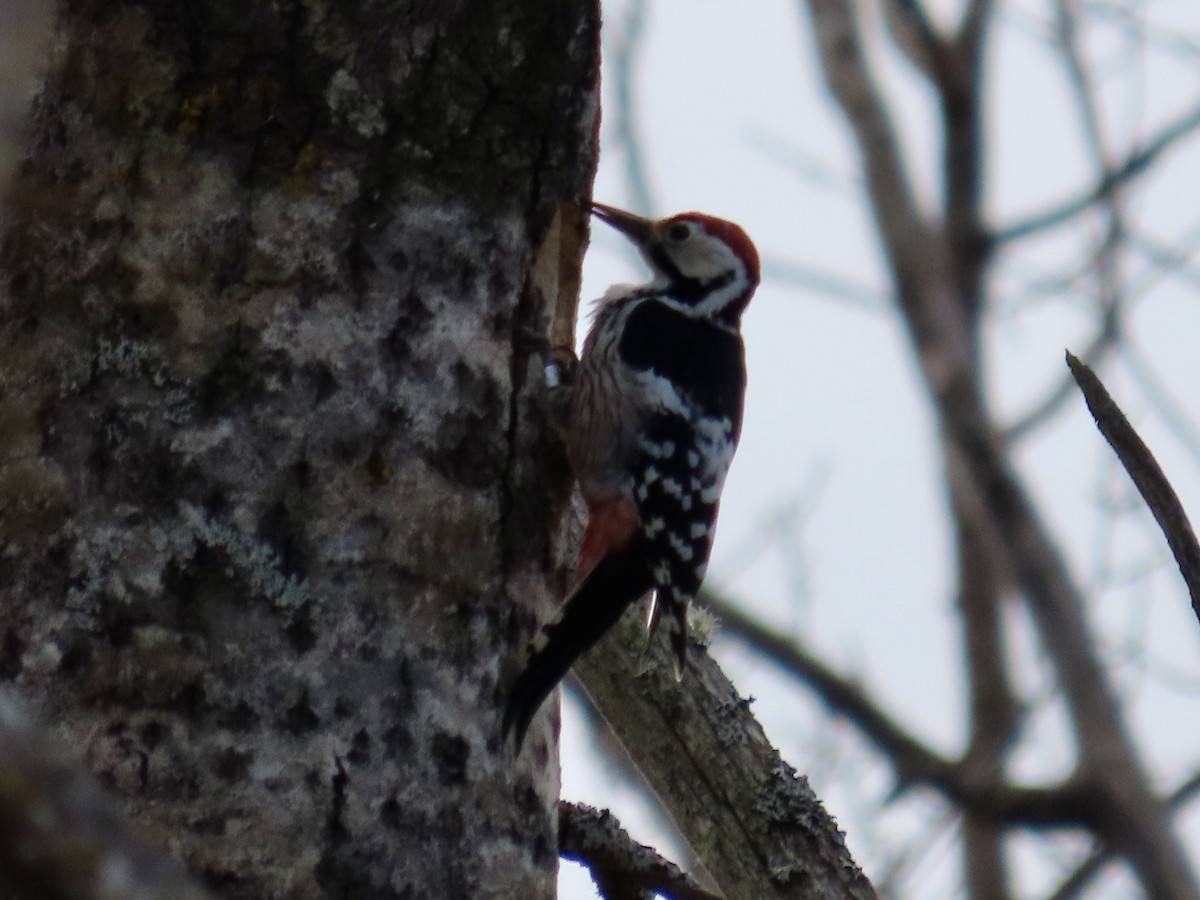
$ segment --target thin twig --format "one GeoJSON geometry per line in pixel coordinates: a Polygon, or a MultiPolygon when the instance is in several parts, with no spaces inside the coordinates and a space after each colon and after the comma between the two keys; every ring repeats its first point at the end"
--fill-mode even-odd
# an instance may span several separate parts
{"type": "Polygon", "coordinates": [[[621,23],[621,28],[610,41],[606,69],[611,75],[614,93],[614,102],[611,113],[616,142],[624,151],[625,179],[632,196],[630,205],[633,210],[646,214],[653,214],[656,209],[644,158],[644,141],[637,122],[637,107],[638,88],[637,67],[643,45],[643,37],[648,3],[641,0],[630,5],[621,23]]]}
{"type": "Polygon", "coordinates": [[[825,297],[854,309],[877,313],[888,312],[891,299],[887,291],[861,283],[830,270],[825,270],[801,262],[787,261],[768,256],[763,258],[763,272],[774,282],[788,284],[816,295],[825,297]]]}
{"type": "MultiPolygon", "coordinates": [[[[1125,244],[1128,231],[1120,201],[1119,183],[1112,183],[1112,187],[1103,198],[1108,220],[1104,235],[1089,265],[1095,274],[1101,326],[1081,357],[1090,365],[1096,365],[1121,337],[1120,320],[1126,294],[1119,272],[1119,251],[1125,244]]],[[[1060,51],[1077,104],[1086,141],[1095,162],[1101,171],[1101,182],[1111,182],[1115,174],[1105,140],[1100,111],[1091,77],[1084,63],[1080,46],[1078,13],[1063,0],[1059,0],[1056,9],[1057,32],[1060,51]]],[[[1016,442],[1054,415],[1072,394],[1071,381],[1065,377],[1045,399],[1006,430],[1004,438],[1016,442]]]]}
{"type": "Polygon", "coordinates": [[[1200,547],[1188,517],[1174,490],[1151,452],[1114,401],[1092,369],[1069,352],[1065,355],[1067,363],[1101,432],[1112,447],[1157,521],[1165,536],[1190,593],[1194,612],[1200,620],[1200,547]]]}
{"type": "MultiPolygon", "coordinates": [[[[926,220],[916,208],[889,117],[867,65],[854,7],[850,0],[806,0],[818,38],[819,57],[826,82],[851,127],[867,175],[871,205],[906,324],[941,426],[949,476],[964,481],[958,502],[971,502],[978,511],[981,537],[996,549],[996,563],[1021,593],[1057,675],[1079,741],[1078,777],[1089,779],[1051,792],[1072,809],[1040,807],[1035,798],[1003,791],[1003,810],[973,792],[973,785],[956,771],[944,788],[966,787],[968,795],[954,798],[964,806],[976,801],[981,814],[1013,821],[1009,800],[1018,800],[1023,814],[1042,813],[1041,824],[1062,823],[1067,819],[1112,839],[1150,896],[1194,899],[1198,887],[1181,845],[1162,813],[1161,804],[1124,726],[1118,702],[1089,633],[1084,600],[1028,496],[986,410],[978,367],[978,310],[971,305],[980,263],[993,248],[986,238],[926,220]]],[[[1116,168],[1117,181],[1133,177],[1169,145],[1200,124],[1200,108],[1159,141],[1116,168]]],[[[970,178],[969,153],[953,157],[961,190],[980,183],[970,178]]],[[[960,91],[978,86],[961,79],[959,101],[971,99],[960,91]]],[[[962,143],[948,140],[958,154],[962,143]]],[[[1106,184],[1102,199],[1116,186],[1106,184]]]]}
{"type": "Polygon", "coordinates": [[[1190,421],[1189,415],[1173,398],[1170,390],[1154,372],[1151,363],[1132,336],[1126,336],[1122,349],[1122,362],[1163,423],[1195,459],[1200,459],[1200,437],[1190,421]]]}
{"type": "Polygon", "coordinates": [[[721,634],[750,646],[784,672],[815,692],[827,706],[841,715],[867,738],[875,749],[889,761],[902,788],[917,785],[932,787],[962,808],[1012,824],[1052,827],[1086,823],[1089,819],[1089,787],[1074,780],[1044,788],[1019,788],[1001,784],[979,784],[958,762],[945,759],[905,729],[873,701],[864,690],[821,661],[799,643],[768,628],[728,600],[705,591],[699,599],[720,619],[721,634]]]}
{"type": "Polygon", "coordinates": [[[992,235],[996,244],[1005,243],[1055,226],[1071,219],[1080,213],[1105,200],[1120,186],[1149,170],[1153,162],[1165,151],[1200,128],[1200,106],[1197,106],[1166,127],[1140,150],[1130,155],[1123,163],[1101,178],[1098,184],[1085,194],[1052,209],[1033,215],[1022,221],[999,230],[992,235]]]}
{"type": "MultiPolygon", "coordinates": [[[[1084,861],[1062,883],[1046,900],[1073,900],[1083,894],[1107,864],[1114,859],[1113,849],[1103,842],[1098,841],[1084,861]]],[[[1200,792],[1200,772],[1193,775],[1173,792],[1168,801],[1168,806],[1174,812],[1179,811],[1200,792]]]]}
{"type": "MultiPolygon", "coordinates": [[[[1066,377],[1043,400],[1004,430],[1003,439],[1008,443],[1018,442],[1054,416],[1073,393],[1071,378],[1066,377]]],[[[1120,314],[1121,306],[1113,304],[1107,307],[1102,316],[1099,330],[1079,357],[1088,365],[1097,365],[1114,348],[1122,334],[1120,314]]]]}

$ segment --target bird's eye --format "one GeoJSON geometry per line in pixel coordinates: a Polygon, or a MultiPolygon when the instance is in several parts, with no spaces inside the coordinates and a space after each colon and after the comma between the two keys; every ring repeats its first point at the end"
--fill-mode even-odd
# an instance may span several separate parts
{"type": "Polygon", "coordinates": [[[673,242],[682,242],[691,236],[691,228],[686,224],[681,222],[674,224],[667,230],[667,238],[673,242]]]}

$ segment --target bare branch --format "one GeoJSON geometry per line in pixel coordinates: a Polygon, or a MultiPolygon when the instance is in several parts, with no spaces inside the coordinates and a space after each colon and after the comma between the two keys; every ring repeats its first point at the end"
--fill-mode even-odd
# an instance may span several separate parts
{"type": "Polygon", "coordinates": [[[1151,265],[1129,285],[1130,296],[1139,297],[1145,295],[1160,281],[1172,275],[1193,290],[1200,290],[1200,267],[1191,262],[1200,247],[1200,229],[1193,225],[1186,233],[1181,235],[1174,246],[1165,246],[1149,235],[1133,231],[1127,232],[1125,236],[1131,247],[1139,252],[1151,265]]]}
{"type": "Polygon", "coordinates": [[[877,89],[868,71],[853,5],[845,0],[807,0],[817,36],[820,61],[828,87],[846,114],[848,122],[855,132],[867,177],[868,197],[885,238],[885,250],[891,254],[909,243],[906,236],[919,239],[927,230],[917,210],[892,124],[884,108],[877,89]]]}
{"type": "Polygon", "coordinates": [[[1110,178],[1112,174],[1109,168],[1101,119],[1090,75],[1084,63],[1079,43],[1079,19],[1077,10],[1065,0],[1057,0],[1055,7],[1056,32],[1061,53],[1060,57],[1065,65],[1081,118],[1087,142],[1095,160],[1103,167],[1105,177],[1110,178]]]}
{"type": "Polygon", "coordinates": [[[937,57],[942,49],[942,43],[919,0],[886,0],[882,3],[884,23],[894,44],[914,67],[931,81],[936,79],[937,57]]]}
{"type": "Polygon", "coordinates": [[[1006,243],[1063,223],[1096,205],[1107,200],[1115,190],[1149,170],[1151,165],[1160,155],[1200,128],[1200,106],[1197,106],[1166,127],[1161,132],[1109,173],[1103,176],[1097,185],[1083,195],[1054,208],[1033,215],[1023,221],[999,229],[992,234],[995,244],[1006,243]]]}
{"type": "Polygon", "coordinates": [[[1006,565],[1022,591],[1047,652],[1054,665],[1079,739],[1081,767],[1093,780],[1091,828],[1116,840],[1149,894],[1160,897],[1195,898],[1194,879],[1179,841],[1162,815],[1161,803],[1140,765],[1107,676],[1089,638],[1082,597],[1050,536],[1045,530],[1003,450],[992,433],[976,398],[953,393],[938,397],[953,476],[962,478],[980,512],[980,522],[994,533],[988,540],[1004,555],[1006,565]]]}
{"type": "MultiPolygon", "coordinates": [[[[944,237],[921,215],[915,203],[892,124],[867,63],[854,5],[846,0],[806,0],[818,40],[819,56],[826,84],[854,133],[866,179],[867,195],[895,284],[895,295],[921,355],[929,351],[943,357],[935,363],[941,371],[939,378],[955,378],[974,360],[975,350],[967,326],[966,309],[939,291],[951,303],[931,303],[931,296],[916,288],[934,277],[948,289],[952,278],[944,237]]],[[[955,140],[947,139],[946,169],[964,185],[979,185],[955,140]]],[[[954,227],[954,237],[980,251],[987,249],[976,242],[969,227],[954,227]]],[[[974,201],[967,191],[959,191],[963,195],[953,211],[972,208],[974,201]]],[[[979,268],[961,269],[965,280],[972,280],[979,268]]],[[[946,76],[941,88],[959,80],[946,76]]],[[[969,135],[974,133],[973,126],[962,130],[969,135]]]]}
{"type": "Polygon", "coordinates": [[[0,883],[6,897],[40,900],[136,900],[143,898],[176,898],[180,900],[204,900],[208,895],[190,880],[177,861],[136,833],[118,806],[62,748],[38,732],[26,715],[7,697],[0,697],[0,883]]]}
{"type": "Polygon", "coordinates": [[[891,299],[885,291],[862,284],[835,272],[823,270],[800,262],[795,262],[766,257],[763,261],[763,270],[773,281],[785,283],[860,310],[878,313],[890,309],[887,302],[891,299]]]}
{"type": "Polygon", "coordinates": [[[1092,370],[1069,352],[1065,355],[1067,363],[1084,396],[1099,429],[1115,452],[1153,514],[1168,542],[1190,594],[1194,611],[1200,620],[1200,547],[1188,517],[1174,490],[1151,452],[1092,370]]]}
{"type": "Polygon", "coordinates": [[[943,122],[944,236],[951,258],[949,269],[953,276],[958,294],[957,302],[972,322],[977,319],[983,306],[983,277],[992,249],[982,218],[982,202],[984,181],[981,88],[983,77],[983,46],[989,20],[989,3],[976,3],[967,11],[959,38],[939,52],[939,76],[937,80],[943,122]]]}
{"type": "MultiPolygon", "coordinates": [[[[1102,199],[1107,211],[1108,224],[1099,247],[1088,263],[1096,275],[1100,324],[1099,329],[1082,356],[1090,364],[1096,364],[1115,344],[1121,335],[1120,316],[1124,302],[1124,292],[1119,282],[1118,253],[1127,232],[1119,197],[1119,185],[1115,184],[1102,199]]],[[[1057,35],[1063,61],[1079,112],[1087,143],[1093,158],[1102,173],[1102,181],[1111,179],[1114,174],[1104,136],[1100,113],[1091,79],[1083,60],[1078,31],[1078,13],[1062,0],[1056,6],[1057,35]]],[[[1056,413],[1073,393],[1071,380],[1065,377],[1042,402],[1006,430],[1005,440],[1017,441],[1056,413]]]]}
{"type": "Polygon", "coordinates": [[[1156,411],[1160,419],[1194,458],[1200,460],[1200,436],[1191,422],[1188,413],[1172,398],[1170,388],[1162,382],[1153,370],[1151,363],[1131,335],[1127,335],[1122,346],[1122,360],[1126,368],[1156,411]]]}
{"type": "Polygon", "coordinates": [[[646,171],[644,156],[644,142],[637,121],[637,106],[638,88],[637,68],[643,41],[647,2],[630,3],[621,23],[621,28],[611,41],[607,61],[615,96],[611,111],[613,126],[617,143],[624,151],[625,179],[632,195],[631,208],[646,214],[652,213],[657,209],[646,171]]]}
{"type": "Polygon", "coordinates": [[[968,48],[973,53],[977,52],[992,12],[993,0],[970,0],[961,24],[958,40],[963,47],[968,48]]]}
{"type": "MultiPolygon", "coordinates": [[[[1120,318],[1125,292],[1118,284],[1118,249],[1127,241],[1129,233],[1119,201],[1119,184],[1114,184],[1101,200],[1107,208],[1108,226],[1100,246],[1087,266],[1095,271],[1098,285],[1100,316],[1100,328],[1081,357],[1090,365],[1096,365],[1121,337],[1120,318]]],[[[1111,180],[1115,174],[1105,140],[1099,107],[1090,75],[1085,65],[1080,46],[1078,12],[1063,0],[1059,0],[1055,9],[1057,41],[1079,112],[1086,141],[1094,160],[1102,172],[1102,181],[1111,180]]],[[[1073,380],[1068,376],[1038,405],[1006,430],[1005,439],[1017,441],[1052,416],[1073,393],[1073,380]]]]}
{"type": "MultiPolygon", "coordinates": [[[[1111,847],[1102,842],[1097,842],[1092,851],[1073,873],[1046,900],[1072,900],[1083,895],[1106,865],[1113,860],[1115,855],[1111,847]]],[[[1200,791],[1200,772],[1193,775],[1173,792],[1168,802],[1172,811],[1177,812],[1189,803],[1200,791]]]]}
{"type": "Polygon", "coordinates": [[[1104,866],[1113,861],[1114,855],[1108,847],[1102,844],[1097,844],[1081,865],[1065,880],[1047,900],[1066,900],[1081,896],[1098,874],[1103,870],[1104,866]]]}
{"type": "Polygon", "coordinates": [[[576,672],[598,710],[606,718],[719,887],[729,897],[864,900],[876,894],[846,850],[843,837],[806,781],[782,760],[716,663],[704,653],[691,652],[687,677],[679,684],[667,675],[672,665],[664,643],[652,642],[647,652],[641,619],[635,609],[625,616],[600,644],[576,663],[576,672]]]}
{"type": "Polygon", "coordinates": [[[601,895],[609,900],[638,900],[658,894],[673,900],[719,900],[719,896],[703,889],[676,865],[663,858],[650,847],[635,842],[608,810],[599,811],[590,806],[559,801],[559,853],[564,858],[579,862],[589,869],[601,895]]]}
{"type": "Polygon", "coordinates": [[[846,171],[843,165],[830,162],[801,146],[797,146],[767,129],[754,129],[747,132],[747,141],[749,148],[761,154],[766,160],[779,166],[799,183],[857,199],[863,190],[862,180],[858,173],[846,171]]]}
{"type": "Polygon", "coordinates": [[[887,862],[885,868],[875,877],[881,899],[888,900],[906,896],[901,887],[937,851],[940,843],[951,840],[950,833],[957,828],[960,818],[959,811],[949,805],[918,827],[905,833],[902,847],[887,862]]]}
{"type": "MultiPolygon", "coordinates": [[[[1002,439],[1009,444],[1018,442],[1052,417],[1074,393],[1074,380],[1068,375],[1039,403],[1004,430],[1002,439]]],[[[1116,344],[1121,335],[1119,305],[1109,305],[1102,316],[1099,330],[1079,357],[1090,366],[1098,365],[1116,344]]]]}
{"type": "Polygon", "coordinates": [[[975,771],[968,771],[969,766],[942,758],[877,706],[863,690],[827,666],[799,644],[761,624],[727,600],[706,592],[701,599],[721,619],[721,633],[748,645],[815,692],[831,709],[844,716],[890,761],[902,788],[919,784],[934,788],[963,808],[1013,824],[1051,826],[1086,824],[1093,811],[1088,788],[1075,780],[1047,788],[1013,788],[1000,784],[981,783],[975,771]]]}
{"type": "Polygon", "coordinates": [[[939,783],[946,781],[953,764],[937,754],[905,729],[888,713],[877,706],[865,691],[818,659],[799,643],[769,628],[746,613],[736,604],[707,590],[700,599],[718,618],[721,625],[720,636],[728,636],[753,648],[784,671],[814,691],[828,707],[848,720],[888,759],[903,783],[939,783]]]}
{"type": "MultiPolygon", "coordinates": [[[[1056,671],[1079,740],[1081,777],[1088,781],[1088,792],[1076,791],[1071,798],[1092,827],[1115,841],[1150,895],[1192,900],[1197,894],[1196,882],[1180,843],[1163,816],[1160,801],[1141,764],[1089,632],[1083,597],[1029,498],[986,411],[978,370],[979,331],[970,275],[980,273],[991,243],[973,244],[969,229],[947,226],[944,233],[914,213],[888,121],[868,72],[854,16],[847,0],[807,0],[820,42],[822,67],[830,89],[854,131],[868,177],[872,206],[891,269],[897,297],[941,425],[949,475],[957,500],[978,511],[975,520],[982,540],[995,549],[998,566],[1021,592],[1056,671]]],[[[947,159],[947,171],[958,161],[959,202],[969,214],[970,160],[947,159]]],[[[1154,155],[1147,149],[1135,161],[1144,167],[1154,155]]],[[[1064,816],[1060,810],[1044,810],[1051,819],[1064,816]]]]}
{"type": "MultiPolygon", "coordinates": [[[[948,478],[956,539],[958,617],[968,685],[970,734],[961,762],[962,779],[971,784],[1002,785],[1006,783],[1005,761],[1017,737],[1024,714],[1007,660],[1003,609],[1007,584],[1006,573],[987,537],[989,528],[979,515],[969,488],[965,491],[961,479],[948,478]]],[[[1005,862],[1005,833],[1009,823],[976,809],[965,808],[961,824],[967,897],[1009,897],[1012,874],[1005,862]]]]}

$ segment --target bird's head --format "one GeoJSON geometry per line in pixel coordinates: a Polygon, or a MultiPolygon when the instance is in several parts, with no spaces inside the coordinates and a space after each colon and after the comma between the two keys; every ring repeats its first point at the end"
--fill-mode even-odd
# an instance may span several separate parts
{"type": "Polygon", "coordinates": [[[730,316],[734,321],[748,302],[760,278],[758,254],[751,240],[738,225],[702,213],[689,212],[654,221],[600,203],[592,203],[592,213],[623,234],[635,244],[671,297],[687,305],[697,314],[730,316]]]}

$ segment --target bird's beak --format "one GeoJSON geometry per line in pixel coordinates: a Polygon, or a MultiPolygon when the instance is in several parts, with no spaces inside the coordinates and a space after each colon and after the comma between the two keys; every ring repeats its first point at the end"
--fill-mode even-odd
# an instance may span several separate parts
{"type": "Polygon", "coordinates": [[[605,222],[623,234],[640,247],[644,246],[649,243],[653,235],[653,221],[622,210],[598,203],[592,203],[592,213],[605,222]]]}

